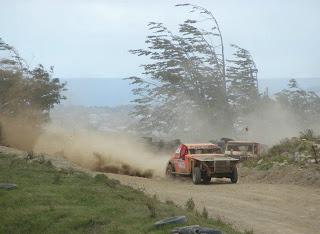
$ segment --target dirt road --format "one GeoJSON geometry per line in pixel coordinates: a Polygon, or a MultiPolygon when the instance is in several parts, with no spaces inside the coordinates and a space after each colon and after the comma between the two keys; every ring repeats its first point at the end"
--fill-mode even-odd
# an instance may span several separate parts
{"type": "Polygon", "coordinates": [[[108,176],[119,180],[124,184],[137,188],[144,189],[147,194],[156,194],[163,201],[169,199],[180,205],[184,205],[187,199],[192,197],[200,211],[205,206],[211,217],[220,217],[223,221],[230,222],[242,230],[252,230],[256,233],[263,233],[268,234],[273,233],[286,234],[284,233],[314,234],[319,233],[320,227],[320,188],[302,187],[303,186],[276,184],[254,184],[246,183],[230,184],[223,180],[214,181],[209,185],[193,185],[190,180],[177,180],[171,181],[164,179],[149,179],[119,175],[108,174],[108,176]]]}
{"type": "MultiPolygon", "coordinates": [[[[192,197],[199,211],[205,206],[211,217],[219,217],[224,221],[229,222],[242,230],[252,230],[256,233],[268,234],[272,233],[291,234],[313,234],[320,233],[320,188],[281,184],[245,183],[232,184],[222,180],[214,181],[209,185],[193,185],[190,179],[178,179],[174,180],[160,179],[150,179],[113,174],[108,174],[109,178],[114,178],[120,180],[124,184],[137,188],[142,189],[147,193],[152,195],[156,194],[162,201],[171,200],[180,205],[184,205],[187,199],[192,197]]],[[[84,171],[93,175],[97,174],[84,169],[62,158],[52,157],[48,157],[56,168],[71,168],[84,171]]],[[[0,153],[14,154],[23,157],[27,156],[25,152],[5,147],[0,147],[0,153]]]]}

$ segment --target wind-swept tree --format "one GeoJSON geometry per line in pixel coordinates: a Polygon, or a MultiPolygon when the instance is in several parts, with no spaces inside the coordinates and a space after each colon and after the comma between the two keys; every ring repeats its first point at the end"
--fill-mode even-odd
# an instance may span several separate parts
{"type": "MultiPolygon", "coordinates": [[[[143,77],[130,77],[131,83],[136,86],[133,92],[137,98],[133,101],[135,105],[135,110],[132,114],[140,120],[137,126],[144,134],[160,133],[180,136],[188,132],[194,138],[201,138],[214,137],[224,134],[230,134],[233,127],[234,118],[230,109],[230,96],[228,92],[235,89],[235,81],[232,89],[227,85],[228,77],[226,73],[226,65],[223,40],[222,34],[217,21],[212,12],[200,6],[189,4],[179,4],[178,7],[187,7],[196,15],[196,19],[188,19],[179,25],[177,32],[173,32],[161,23],[152,22],[148,24],[150,34],[146,39],[147,48],[143,49],[131,50],[130,52],[139,56],[147,56],[151,62],[142,66],[144,70],[143,77]]],[[[235,65],[228,68],[229,75],[235,77],[237,72],[242,72],[245,77],[256,74],[256,70],[250,74],[244,74],[246,67],[236,69],[235,65]]],[[[233,62],[238,63],[242,52],[247,51],[241,50],[233,62]]],[[[243,80],[241,84],[245,85],[250,80],[243,80]]],[[[252,65],[254,64],[251,58],[252,65]]]]}
{"type": "Polygon", "coordinates": [[[53,69],[47,70],[41,65],[31,69],[27,65],[14,48],[6,43],[0,37],[0,132],[0,143],[8,144],[22,149],[31,150],[36,139],[39,130],[39,126],[49,118],[49,111],[65,97],[61,94],[65,89],[65,83],[60,83],[60,80],[52,77],[53,69]]]}
{"type": "Polygon", "coordinates": [[[320,97],[315,92],[311,91],[306,91],[299,87],[297,82],[295,79],[291,79],[288,84],[288,88],[283,90],[276,94],[276,100],[280,103],[282,107],[290,111],[302,128],[302,129],[306,129],[316,127],[315,125],[319,125],[320,113],[320,97]]]}
{"type": "Polygon", "coordinates": [[[226,61],[228,62],[227,73],[228,89],[229,101],[236,113],[241,116],[247,114],[255,109],[256,105],[259,100],[259,95],[257,74],[258,70],[257,69],[254,61],[249,51],[240,47],[236,45],[232,44],[231,46],[236,50],[233,54],[233,58],[226,61]]]}
{"type": "Polygon", "coordinates": [[[48,72],[41,64],[31,70],[27,65],[14,48],[6,43],[0,38],[0,114],[11,117],[16,115],[19,113],[29,111],[33,111],[37,112],[37,116],[42,115],[43,117],[47,117],[49,111],[54,105],[59,103],[61,99],[65,99],[61,92],[65,89],[65,83],[60,83],[59,79],[55,78],[52,78],[53,70],[52,66],[48,72]]]}

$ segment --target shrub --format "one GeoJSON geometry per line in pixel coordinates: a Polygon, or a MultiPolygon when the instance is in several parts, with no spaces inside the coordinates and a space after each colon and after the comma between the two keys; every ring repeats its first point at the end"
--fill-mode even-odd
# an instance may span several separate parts
{"type": "Polygon", "coordinates": [[[149,211],[149,213],[151,218],[155,218],[156,216],[156,207],[155,200],[153,199],[147,199],[146,205],[149,211]]]}
{"type": "Polygon", "coordinates": [[[307,129],[301,132],[300,133],[300,139],[304,139],[312,141],[316,139],[317,138],[313,130],[311,129],[307,129]]]}
{"type": "Polygon", "coordinates": [[[97,176],[96,174],[94,178],[96,182],[104,182],[102,183],[107,182],[105,181],[109,178],[104,174],[97,174],[97,176]]]}
{"type": "Polygon", "coordinates": [[[206,208],[204,206],[202,212],[201,216],[205,218],[206,220],[208,217],[208,212],[206,208]]]}
{"type": "Polygon", "coordinates": [[[53,180],[52,184],[61,184],[61,178],[60,174],[56,173],[53,178],[53,180]]]}
{"type": "Polygon", "coordinates": [[[195,204],[192,198],[190,198],[186,201],[185,206],[188,211],[193,211],[195,207],[195,204]]]}

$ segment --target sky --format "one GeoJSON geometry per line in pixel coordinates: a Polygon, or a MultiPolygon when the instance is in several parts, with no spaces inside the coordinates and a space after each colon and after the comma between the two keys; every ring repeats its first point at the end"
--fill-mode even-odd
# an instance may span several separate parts
{"type": "Polygon", "coordinates": [[[145,38],[148,34],[147,29],[147,23],[151,21],[164,22],[170,29],[174,29],[180,23],[191,16],[187,9],[173,7],[178,3],[192,3],[205,7],[215,15],[221,28],[227,50],[227,54],[232,52],[228,49],[228,44],[233,43],[245,48],[251,52],[259,70],[259,77],[263,79],[290,78],[320,78],[320,1],[316,0],[255,0],[191,0],[187,1],[175,0],[138,0],[132,1],[116,0],[0,0],[0,37],[8,43],[16,48],[31,66],[41,63],[48,67],[52,64],[55,68],[55,76],[66,79],[73,78],[121,78],[140,74],[142,70],[139,65],[145,63],[146,59],[129,54],[128,50],[141,48],[145,47],[145,38]]]}

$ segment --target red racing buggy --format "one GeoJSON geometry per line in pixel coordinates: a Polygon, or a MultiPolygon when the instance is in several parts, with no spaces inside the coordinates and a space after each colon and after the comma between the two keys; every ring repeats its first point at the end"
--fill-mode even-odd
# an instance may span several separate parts
{"type": "Polygon", "coordinates": [[[192,176],[192,180],[194,184],[206,183],[210,182],[212,177],[221,178],[230,178],[232,183],[237,183],[238,179],[237,162],[238,164],[239,160],[231,157],[226,156],[220,152],[222,151],[217,145],[209,143],[205,143],[203,144],[181,144],[177,149],[170,159],[167,165],[166,170],[166,175],[173,177],[177,175],[192,176]]]}

